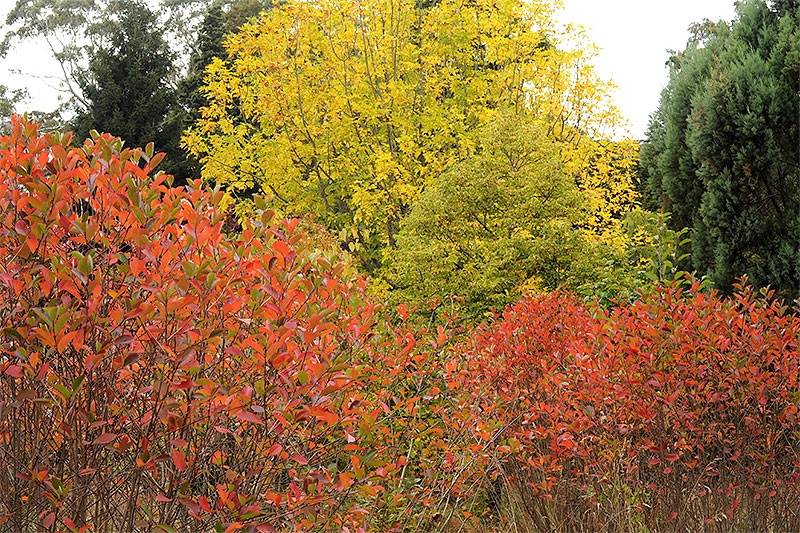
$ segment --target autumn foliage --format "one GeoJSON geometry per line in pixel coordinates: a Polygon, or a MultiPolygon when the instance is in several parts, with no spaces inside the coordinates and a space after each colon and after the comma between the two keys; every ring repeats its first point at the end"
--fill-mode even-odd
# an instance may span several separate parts
{"type": "Polygon", "coordinates": [[[215,208],[220,192],[169,188],[163,175],[149,175],[160,157],[147,150],[122,148],[119,139],[98,136],[77,149],[69,147],[70,136],[38,135],[34,124],[15,122],[13,133],[2,141],[0,318],[2,322],[0,433],[0,518],[17,531],[40,526],[50,530],[175,530],[236,529],[246,523],[262,531],[336,523],[341,527],[364,516],[358,498],[373,499],[395,465],[374,455],[386,434],[374,431],[380,383],[365,398],[366,379],[359,379],[359,366],[372,357],[364,349],[372,333],[374,306],[363,302],[364,281],[350,276],[343,266],[301,246],[296,221],[271,223],[267,212],[233,239],[222,234],[224,215],[215,208]]]}
{"type": "Polygon", "coordinates": [[[487,526],[508,530],[507,520],[531,530],[703,529],[800,529],[798,392],[800,317],[782,304],[744,288],[725,301],[694,288],[659,288],[632,303],[603,308],[561,292],[527,297],[481,328],[426,327],[402,304],[395,313],[383,313],[365,290],[367,283],[334,255],[310,244],[297,221],[273,221],[267,209],[232,233],[218,205],[224,194],[200,187],[175,188],[155,168],[161,156],[105,135],[72,147],[70,135],[40,135],[35,125],[15,118],[12,133],[0,140],[0,526],[12,530],[296,531],[445,531],[487,526]]]}
{"type": "Polygon", "coordinates": [[[470,371],[462,374],[467,382],[490,380],[494,385],[493,409],[483,416],[494,420],[507,454],[499,471],[518,507],[519,519],[535,530],[627,530],[645,527],[660,531],[710,530],[793,531],[800,527],[800,426],[798,420],[800,361],[800,318],[779,302],[740,286],[734,296],[726,300],[699,292],[699,283],[688,289],[667,288],[634,303],[607,310],[561,293],[529,298],[508,309],[499,322],[475,338],[470,371]]]}
{"type": "Polygon", "coordinates": [[[201,162],[203,179],[224,186],[231,195],[245,198],[254,190],[271,195],[274,209],[290,214],[312,214],[347,243],[363,270],[377,276],[391,263],[398,233],[423,192],[477,150],[486,125],[501,116],[524,117],[558,145],[565,172],[588,195],[586,228],[604,242],[618,239],[618,212],[628,212],[637,202],[631,171],[637,158],[634,142],[611,143],[609,139],[623,123],[611,100],[611,85],[601,80],[591,63],[595,50],[577,30],[559,28],[554,15],[560,3],[547,0],[509,1],[316,0],[279,2],[225,40],[226,55],[214,60],[206,69],[202,92],[208,100],[199,120],[183,135],[183,145],[201,162]]]}

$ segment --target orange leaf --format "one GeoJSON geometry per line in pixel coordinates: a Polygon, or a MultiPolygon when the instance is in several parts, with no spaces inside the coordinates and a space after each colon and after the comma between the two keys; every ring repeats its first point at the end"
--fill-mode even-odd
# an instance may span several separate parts
{"type": "Polygon", "coordinates": [[[287,245],[283,241],[277,240],[273,243],[273,249],[277,251],[281,256],[285,257],[289,254],[289,249],[287,245]]]}
{"type": "Polygon", "coordinates": [[[231,533],[240,529],[244,526],[241,522],[235,522],[231,524],[224,530],[224,533],[231,533]]]}
{"type": "Polygon", "coordinates": [[[75,330],[64,335],[58,340],[57,345],[57,351],[62,354],[66,348],[69,344],[80,332],[80,330],[75,330]]]}
{"type": "Polygon", "coordinates": [[[364,485],[361,487],[361,491],[364,492],[370,496],[373,497],[377,496],[378,491],[373,487],[368,485],[364,485]]]}
{"type": "Polygon", "coordinates": [[[346,489],[353,485],[354,481],[348,473],[340,473],[339,475],[342,486],[346,489]]]}
{"type": "Polygon", "coordinates": [[[177,469],[182,472],[186,469],[186,461],[183,453],[176,449],[172,449],[172,455],[171,453],[173,462],[177,469]]]}

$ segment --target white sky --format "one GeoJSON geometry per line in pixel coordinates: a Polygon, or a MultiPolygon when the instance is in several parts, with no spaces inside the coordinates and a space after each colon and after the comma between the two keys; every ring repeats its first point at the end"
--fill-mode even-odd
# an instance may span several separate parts
{"type": "Polygon", "coordinates": [[[588,36],[601,50],[595,61],[595,65],[601,78],[613,81],[618,87],[614,101],[630,124],[630,133],[636,140],[644,139],[650,114],[656,110],[661,92],[669,78],[665,64],[668,58],[667,49],[683,50],[689,37],[688,26],[703,19],[732,21],[735,15],[734,0],[563,0],[565,7],[559,15],[559,21],[565,24],[571,22],[586,28],[588,36]]]}
{"type": "MultiPolygon", "coordinates": [[[[689,35],[687,29],[691,23],[707,18],[713,20],[732,20],[735,14],[734,0],[675,0],[663,1],[641,0],[564,0],[565,8],[559,15],[559,21],[565,24],[571,22],[586,28],[589,38],[601,49],[595,63],[601,78],[614,81],[618,87],[615,101],[630,124],[630,134],[637,139],[643,139],[649,116],[656,108],[661,91],[667,80],[668,72],[664,65],[668,57],[666,49],[683,50],[689,35]]],[[[13,88],[27,88],[31,96],[27,108],[48,111],[58,108],[58,92],[53,86],[55,82],[38,79],[32,76],[10,74],[9,69],[16,68],[28,73],[39,75],[58,75],[58,65],[50,56],[44,41],[20,43],[9,57],[0,61],[0,83],[13,88]]],[[[0,21],[4,21],[15,0],[0,0],[0,21]]]]}
{"type": "MultiPolygon", "coordinates": [[[[59,81],[52,79],[41,79],[40,76],[57,76],[59,72],[59,64],[52,57],[46,42],[41,38],[28,41],[20,42],[14,47],[6,58],[0,58],[0,84],[4,85],[11,89],[27,89],[31,97],[24,108],[17,111],[22,112],[29,110],[50,111],[58,109],[60,92],[57,88],[59,81]],[[14,70],[21,70],[24,74],[12,72],[14,70]]],[[[17,0],[0,0],[0,38],[6,34],[4,28],[6,16],[15,4],[17,0]]]]}

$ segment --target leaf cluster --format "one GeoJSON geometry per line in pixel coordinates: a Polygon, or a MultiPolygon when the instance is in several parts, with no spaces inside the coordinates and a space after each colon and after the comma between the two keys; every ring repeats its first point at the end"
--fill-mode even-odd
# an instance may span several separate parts
{"type": "Polygon", "coordinates": [[[398,239],[398,248],[392,255],[393,282],[399,289],[392,296],[407,301],[441,299],[453,295],[460,296],[471,315],[492,307],[500,309],[516,300],[524,290],[551,290],[568,283],[577,287],[598,271],[599,254],[579,225],[587,219],[588,198],[567,174],[561,161],[557,145],[547,137],[545,128],[512,116],[494,119],[485,129],[483,138],[470,158],[450,168],[426,188],[407,219],[398,239]]]}

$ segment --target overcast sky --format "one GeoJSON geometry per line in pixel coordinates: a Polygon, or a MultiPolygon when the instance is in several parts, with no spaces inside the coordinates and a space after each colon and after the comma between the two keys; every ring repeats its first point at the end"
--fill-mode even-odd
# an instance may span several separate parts
{"type": "MultiPolygon", "coordinates": [[[[666,82],[668,73],[664,65],[668,57],[666,49],[682,50],[689,36],[687,29],[691,23],[707,18],[713,20],[731,20],[734,16],[734,0],[564,0],[565,8],[558,16],[562,24],[570,22],[586,27],[590,39],[601,49],[595,63],[601,77],[618,84],[615,101],[629,122],[631,135],[637,139],[643,139],[649,116],[656,108],[660,93],[666,82]]],[[[28,108],[49,111],[58,107],[58,91],[51,87],[53,83],[30,76],[9,74],[9,68],[16,68],[35,75],[57,75],[58,64],[51,59],[45,43],[35,41],[19,45],[7,59],[0,61],[0,82],[12,88],[27,88],[31,96],[28,108]]],[[[6,15],[14,4],[14,0],[0,0],[0,20],[4,21],[6,15]]]]}
{"type": "Polygon", "coordinates": [[[612,81],[618,86],[615,102],[630,124],[630,134],[636,139],[643,139],[650,115],[657,107],[661,91],[668,81],[668,71],[664,64],[668,58],[667,49],[683,50],[689,37],[688,26],[703,19],[731,21],[735,15],[734,0],[564,0],[565,9],[558,15],[562,23],[571,22],[586,27],[589,38],[601,49],[595,63],[601,78],[612,81]]]}
{"type": "MultiPolygon", "coordinates": [[[[56,76],[60,70],[58,64],[51,56],[45,40],[36,39],[20,43],[13,49],[6,58],[0,58],[0,83],[12,89],[26,88],[31,96],[25,109],[19,109],[20,112],[31,110],[51,111],[58,108],[58,97],[60,92],[50,85],[58,85],[54,79],[42,79],[38,76],[56,76]],[[25,74],[11,72],[16,69],[22,70],[25,74]]],[[[7,14],[14,6],[16,0],[0,0],[0,27],[4,26],[7,14]]],[[[5,36],[5,30],[0,28],[0,36],[5,36]]]]}

